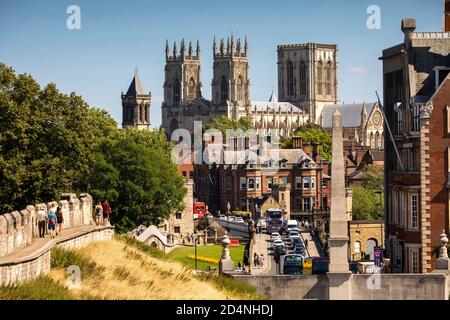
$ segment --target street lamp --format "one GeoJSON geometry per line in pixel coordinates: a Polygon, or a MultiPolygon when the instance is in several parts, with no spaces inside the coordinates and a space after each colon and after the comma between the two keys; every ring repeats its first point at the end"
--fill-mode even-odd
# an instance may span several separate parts
{"type": "Polygon", "coordinates": [[[197,243],[198,235],[199,234],[195,233],[193,235],[194,242],[195,252],[195,271],[199,270],[198,269],[197,264],[197,243]]]}
{"type": "Polygon", "coordinates": [[[381,249],[384,250],[384,246],[383,229],[383,216],[382,199],[383,191],[375,191],[374,193],[379,195],[380,199],[380,206],[379,215],[381,223],[380,222],[381,236],[381,249]]]}
{"type": "Polygon", "coordinates": [[[227,203],[227,231],[230,232],[229,225],[229,221],[231,205],[229,201],[227,203]]]}

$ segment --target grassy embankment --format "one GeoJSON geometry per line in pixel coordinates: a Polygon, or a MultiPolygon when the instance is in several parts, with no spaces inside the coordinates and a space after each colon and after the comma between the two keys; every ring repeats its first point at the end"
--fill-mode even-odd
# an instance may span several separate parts
{"type": "Polygon", "coordinates": [[[194,275],[188,266],[190,262],[184,261],[186,265],[181,264],[182,257],[176,253],[171,256],[165,254],[156,249],[130,238],[118,236],[113,240],[94,243],[85,248],[74,251],[59,249],[52,250],[52,269],[49,274],[19,285],[7,287],[0,287],[0,299],[47,299],[51,300],[64,299],[146,299],[153,300],[176,299],[196,299],[200,300],[231,299],[258,299],[262,298],[254,288],[243,282],[213,274],[206,274],[194,275]],[[69,290],[65,285],[67,281],[66,267],[77,264],[81,270],[81,284],[79,288],[69,290]]]}

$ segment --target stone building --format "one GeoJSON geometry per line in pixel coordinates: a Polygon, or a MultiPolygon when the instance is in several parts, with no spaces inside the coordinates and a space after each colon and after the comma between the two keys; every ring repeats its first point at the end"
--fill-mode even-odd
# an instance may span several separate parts
{"type": "MultiPolygon", "coordinates": [[[[270,152],[264,162],[256,163],[249,160],[248,155],[239,155],[247,160],[243,161],[224,161],[225,164],[202,164],[194,166],[195,196],[199,201],[206,202],[211,212],[216,213],[219,209],[222,214],[227,212],[227,203],[231,204],[231,211],[250,211],[256,213],[270,196],[279,204],[283,206],[289,216],[294,219],[304,219],[313,222],[316,215],[321,218],[328,213],[329,201],[329,187],[330,177],[323,174],[324,164],[318,152],[318,145],[314,149],[304,150],[300,149],[278,150],[276,160],[270,152]],[[280,165],[276,167],[272,166],[275,161],[280,165]]],[[[232,157],[233,150],[224,150],[225,158],[232,157]]],[[[257,213],[263,217],[264,212],[257,213]]]]}
{"type": "MultiPolygon", "coordinates": [[[[175,42],[172,51],[166,43],[166,58],[164,92],[164,100],[162,106],[162,127],[170,138],[175,129],[183,128],[193,132],[195,121],[201,121],[203,125],[209,123],[214,117],[225,116],[235,120],[245,117],[250,119],[258,132],[263,129],[269,134],[275,133],[282,137],[286,138],[298,127],[308,122],[309,116],[304,107],[299,105],[299,101],[276,100],[274,93],[268,101],[251,101],[251,84],[249,72],[248,49],[247,39],[242,43],[240,39],[235,40],[232,35],[227,40],[221,39],[218,45],[214,38],[213,49],[213,78],[211,84],[211,100],[205,99],[202,95],[202,84],[200,74],[200,48],[198,43],[194,54],[191,43],[187,50],[183,39],[181,43],[179,53],[175,42]]],[[[323,53],[323,58],[327,61],[334,61],[329,54],[323,53]]],[[[312,81],[316,81],[316,78],[307,77],[312,81]]],[[[320,72],[329,70],[324,67],[320,72]]],[[[335,100],[326,101],[335,103],[335,100]]]]}
{"type": "Polygon", "coordinates": [[[384,240],[384,223],[381,221],[351,221],[349,226],[350,236],[350,257],[351,261],[374,260],[374,248],[382,244],[384,240]]]}
{"type": "Polygon", "coordinates": [[[166,220],[161,229],[162,232],[167,233],[173,236],[174,242],[182,242],[182,237],[191,236],[194,232],[193,207],[194,202],[193,193],[193,180],[186,180],[185,185],[187,192],[184,198],[184,209],[181,211],[176,211],[166,220]]]}
{"type": "Polygon", "coordinates": [[[151,127],[150,118],[151,92],[145,92],[137,72],[136,72],[128,89],[125,95],[122,93],[121,97],[122,101],[122,109],[123,113],[122,116],[123,121],[122,126],[124,128],[128,128],[132,127],[136,128],[140,130],[150,130],[151,127]]]}
{"type": "MultiPolygon", "coordinates": [[[[392,130],[395,144],[389,139],[385,139],[385,154],[386,180],[385,189],[387,236],[387,252],[391,260],[392,272],[426,273],[433,271],[435,267],[434,249],[439,243],[439,237],[443,229],[449,230],[449,170],[450,127],[449,129],[450,82],[448,75],[450,68],[450,23],[445,19],[444,32],[415,32],[416,24],[415,19],[404,19],[401,24],[405,42],[384,50],[382,54],[384,83],[384,105],[387,121],[392,130]]],[[[449,1],[446,1],[446,16],[450,11],[449,1]]]]}
{"type": "Polygon", "coordinates": [[[284,45],[278,46],[278,88],[279,100],[292,103],[299,106],[307,112],[311,123],[319,123],[319,118],[325,105],[338,103],[338,70],[337,45],[310,43],[306,44],[284,45]]]}
{"type": "Polygon", "coordinates": [[[344,141],[355,141],[364,146],[367,146],[371,149],[384,149],[384,127],[383,129],[384,117],[378,103],[361,103],[359,104],[326,105],[323,110],[319,122],[327,132],[331,133],[332,129],[332,115],[338,108],[341,113],[344,133],[344,141]]]}

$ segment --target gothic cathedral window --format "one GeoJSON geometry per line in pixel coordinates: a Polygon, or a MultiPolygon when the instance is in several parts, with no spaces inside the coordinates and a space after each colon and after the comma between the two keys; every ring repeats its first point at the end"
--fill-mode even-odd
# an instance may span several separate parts
{"type": "Polygon", "coordinates": [[[332,95],[332,76],[333,78],[332,71],[332,64],[330,60],[327,64],[326,69],[326,95],[332,95]]]}
{"type": "Polygon", "coordinates": [[[188,86],[188,97],[190,101],[193,101],[195,99],[196,95],[196,89],[195,82],[193,78],[192,77],[189,81],[188,86]]]}
{"type": "Polygon", "coordinates": [[[290,97],[294,96],[294,79],[293,64],[290,60],[287,64],[287,90],[288,88],[287,93],[290,97]]]}
{"type": "Polygon", "coordinates": [[[317,74],[318,86],[318,90],[317,90],[318,95],[323,95],[323,88],[324,84],[323,73],[323,65],[322,61],[319,61],[317,68],[317,74]]]}
{"type": "Polygon", "coordinates": [[[237,90],[237,100],[239,101],[243,101],[243,83],[242,78],[240,75],[239,77],[236,84],[237,90]]]}
{"type": "Polygon", "coordinates": [[[229,90],[228,86],[228,82],[225,77],[224,75],[221,80],[221,102],[226,102],[228,99],[228,90],[229,90]]]}
{"type": "Polygon", "coordinates": [[[301,61],[300,64],[300,78],[299,76],[300,82],[300,95],[306,95],[307,91],[307,86],[306,69],[306,65],[304,61],[301,61]]]}
{"type": "Polygon", "coordinates": [[[179,104],[181,99],[181,85],[179,81],[180,80],[176,80],[174,84],[173,91],[173,96],[174,104],[179,104]]]}

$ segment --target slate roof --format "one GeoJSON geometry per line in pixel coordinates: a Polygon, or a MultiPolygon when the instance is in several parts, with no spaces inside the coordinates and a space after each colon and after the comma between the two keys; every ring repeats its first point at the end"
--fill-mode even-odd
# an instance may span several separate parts
{"type": "Polygon", "coordinates": [[[298,106],[294,104],[287,102],[281,102],[273,101],[269,102],[265,101],[252,101],[251,104],[251,109],[252,111],[256,111],[262,113],[267,112],[267,109],[269,109],[269,112],[273,113],[274,111],[277,112],[281,111],[283,113],[289,112],[298,113],[304,113],[304,110],[298,106]]]}
{"type": "Polygon", "coordinates": [[[145,91],[138,75],[136,74],[135,74],[129,87],[126,94],[128,96],[146,95],[149,93],[145,92],[145,91]]]}
{"type": "Polygon", "coordinates": [[[330,105],[326,105],[323,110],[322,115],[322,124],[324,128],[332,128],[332,116],[338,108],[342,116],[342,123],[344,128],[358,128],[361,124],[361,116],[364,107],[369,117],[377,103],[360,103],[358,104],[348,104],[330,105]]]}

